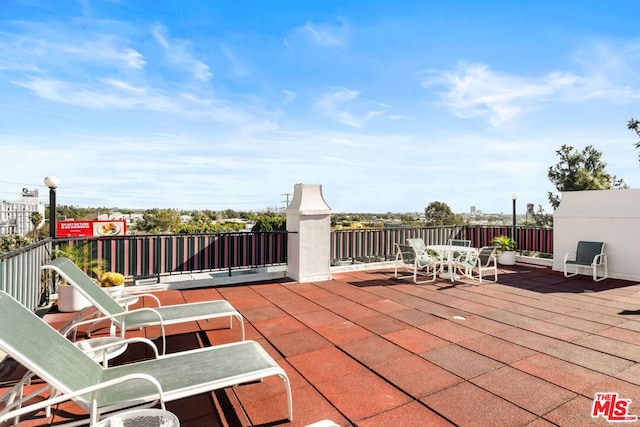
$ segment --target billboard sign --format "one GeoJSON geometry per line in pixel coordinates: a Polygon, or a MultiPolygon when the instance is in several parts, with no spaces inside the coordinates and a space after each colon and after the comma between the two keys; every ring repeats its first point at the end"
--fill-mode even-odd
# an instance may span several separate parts
{"type": "Polygon", "coordinates": [[[126,235],[126,221],[122,220],[61,220],[56,222],[56,237],[104,237],[126,235]]]}

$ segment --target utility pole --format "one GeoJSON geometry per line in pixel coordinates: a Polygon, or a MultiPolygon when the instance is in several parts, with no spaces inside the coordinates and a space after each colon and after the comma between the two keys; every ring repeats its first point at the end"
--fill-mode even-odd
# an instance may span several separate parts
{"type": "Polygon", "coordinates": [[[286,203],[285,208],[289,205],[289,201],[290,197],[292,194],[293,193],[284,193],[280,195],[285,196],[286,196],[286,201],[282,201],[285,203],[286,203]]]}

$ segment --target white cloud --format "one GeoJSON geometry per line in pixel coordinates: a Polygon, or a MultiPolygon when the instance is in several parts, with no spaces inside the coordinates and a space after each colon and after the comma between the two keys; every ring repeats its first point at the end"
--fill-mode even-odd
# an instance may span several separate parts
{"type": "Polygon", "coordinates": [[[478,117],[486,118],[493,126],[498,127],[526,112],[531,111],[550,96],[576,84],[579,79],[575,75],[555,72],[538,78],[530,78],[510,75],[493,71],[485,64],[461,64],[455,70],[446,72],[434,78],[425,79],[422,85],[425,89],[436,85],[443,86],[446,90],[442,95],[442,102],[456,115],[463,118],[478,117]]]}
{"type": "Polygon", "coordinates": [[[442,103],[456,116],[464,118],[479,117],[488,120],[493,127],[498,127],[525,114],[545,107],[553,102],[580,103],[595,100],[600,100],[614,104],[640,101],[640,87],[637,83],[640,79],[640,44],[622,41],[590,40],[572,56],[575,71],[552,71],[546,74],[535,76],[517,75],[496,71],[486,64],[476,63],[461,63],[455,69],[443,72],[430,70],[422,83],[422,88],[439,90],[442,103]]]}
{"type": "Polygon", "coordinates": [[[343,48],[347,46],[349,34],[349,28],[345,21],[341,19],[340,25],[318,24],[308,21],[303,26],[296,28],[296,33],[301,37],[316,46],[326,48],[343,48]]]}
{"type": "Polygon", "coordinates": [[[383,115],[386,105],[372,101],[361,99],[358,91],[342,88],[338,88],[320,97],[315,104],[316,108],[324,114],[333,119],[345,125],[357,128],[363,128],[368,120],[374,117],[383,115]]]}
{"type": "Polygon", "coordinates": [[[287,104],[294,101],[298,96],[298,94],[292,91],[286,90],[283,91],[284,97],[283,103],[287,104]]]}
{"type": "Polygon", "coordinates": [[[95,109],[147,110],[156,112],[172,114],[220,123],[243,123],[253,119],[253,114],[214,98],[205,98],[185,92],[181,93],[171,93],[158,89],[142,86],[136,86],[128,82],[111,78],[100,79],[98,84],[94,83],[76,83],[50,78],[39,78],[33,77],[27,80],[11,82],[16,85],[30,90],[37,96],[48,100],[71,105],[95,109]]]}
{"type": "Polygon", "coordinates": [[[234,52],[225,44],[221,44],[220,46],[223,54],[228,61],[230,65],[231,72],[236,76],[240,77],[244,77],[250,74],[249,67],[245,65],[239,60],[234,52]]]}
{"type": "Polygon", "coordinates": [[[148,91],[144,88],[140,87],[136,87],[129,83],[128,82],[111,78],[107,78],[103,80],[105,83],[123,91],[128,92],[134,93],[140,95],[144,94],[148,91]]]}
{"type": "Polygon", "coordinates": [[[26,25],[27,31],[20,35],[0,33],[0,37],[3,47],[0,51],[0,70],[27,71],[34,71],[45,72],[55,67],[58,73],[67,72],[70,64],[90,64],[94,66],[141,70],[147,64],[143,54],[127,45],[127,42],[110,35],[98,35],[77,39],[77,35],[67,37],[66,31],[56,32],[51,31],[46,28],[37,28],[31,25],[26,25]]]}
{"type": "Polygon", "coordinates": [[[12,82],[15,84],[30,90],[39,97],[53,101],[84,107],[100,109],[108,108],[127,109],[141,108],[155,111],[176,113],[180,111],[180,107],[169,97],[159,94],[151,93],[141,88],[135,88],[126,83],[108,79],[103,86],[92,86],[77,84],[56,79],[38,78],[32,78],[28,80],[12,82]]]}
{"type": "Polygon", "coordinates": [[[166,59],[172,64],[186,67],[187,71],[194,76],[197,80],[208,82],[213,75],[208,65],[195,57],[191,52],[191,44],[188,40],[174,39],[170,39],[166,34],[166,28],[158,26],[151,31],[154,38],[160,46],[164,49],[166,59]]]}

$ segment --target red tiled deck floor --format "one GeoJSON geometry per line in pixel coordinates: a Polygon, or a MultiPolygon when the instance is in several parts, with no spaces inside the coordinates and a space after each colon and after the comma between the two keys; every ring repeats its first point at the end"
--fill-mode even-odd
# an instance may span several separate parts
{"type": "MultiPolygon", "coordinates": [[[[344,426],[549,426],[610,425],[605,419],[590,417],[595,392],[614,392],[631,401],[628,414],[640,416],[640,284],[612,279],[594,284],[588,276],[565,279],[562,274],[543,267],[519,265],[502,269],[498,283],[464,281],[453,286],[447,281],[418,285],[393,278],[390,270],[355,272],[334,274],[331,281],[312,283],[272,282],[158,293],[164,304],[226,298],[244,315],[247,338],[259,341],[287,372],[291,380],[294,403],[294,422],[286,422],[285,390],[277,380],[271,379],[168,403],[168,409],[177,414],[183,426],[241,426],[264,425],[303,426],[326,418],[344,426]]],[[[227,329],[226,320],[172,326],[168,342],[169,352],[205,345],[214,345],[238,339],[238,329],[227,329]]],[[[68,405],[57,410],[52,421],[40,414],[20,425],[54,425],[79,415],[79,408],[68,405]]],[[[125,363],[143,356],[135,346],[114,363],[125,363]]],[[[64,317],[51,312],[45,319],[55,325],[64,317]]],[[[11,385],[7,378],[0,386],[11,385]]]]}

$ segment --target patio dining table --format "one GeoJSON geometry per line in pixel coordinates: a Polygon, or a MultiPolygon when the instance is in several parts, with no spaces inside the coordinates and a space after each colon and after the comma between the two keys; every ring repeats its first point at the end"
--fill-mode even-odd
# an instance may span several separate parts
{"type": "Polygon", "coordinates": [[[447,265],[447,271],[443,271],[440,275],[440,278],[449,279],[454,282],[460,278],[455,272],[454,261],[454,252],[468,254],[476,253],[477,249],[472,247],[452,245],[428,245],[425,247],[429,250],[437,252],[447,265]]]}

